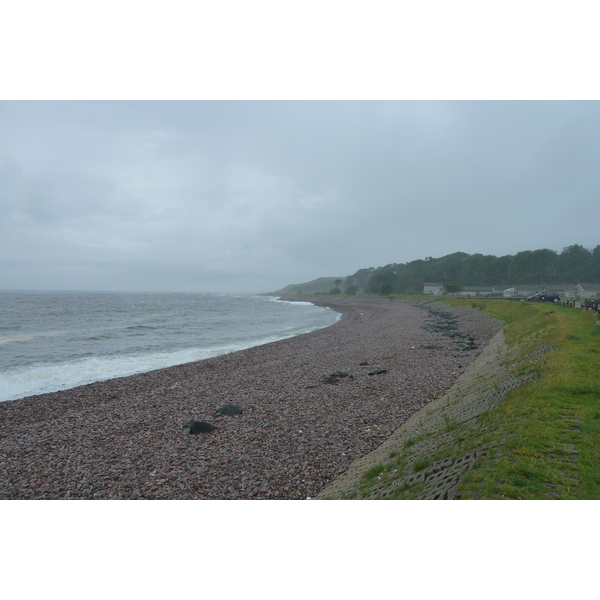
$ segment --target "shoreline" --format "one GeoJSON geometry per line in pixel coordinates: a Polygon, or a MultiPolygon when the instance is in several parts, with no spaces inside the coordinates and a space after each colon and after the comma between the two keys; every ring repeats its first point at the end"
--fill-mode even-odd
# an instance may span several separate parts
{"type": "MultiPolygon", "coordinates": [[[[223,330],[209,322],[206,328],[203,319],[198,320],[195,327],[183,327],[183,340],[175,339],[172,332],[166,331],[168,343],[156,338],[157,328],[149,322],[150,336],[148,341],[139,343],[139,338],[131,339],[127,337],[127,330],[132,329],[131,322],[126,322],[116,336],[104,333],[102,323],[98,322],[80,336],[74,327],[52,322],[59,331],[29,329],[22,323],[17,323],[15,331],[26,328],[27,334],[0,336],[0,348],[3,352],[0,380],[0,403],[67,390],[87,385],[198,361],[296,336],[332,325],[340,318],[340,314],[309,302],[299,302],[305,306],[299,309],[281,309],[284,305],[291,306],[291,301],[278,301],[282,296],[246,295],[252,301],[238,317],[245,314],[248,325],[230,325],[223,330]],[[47,348],[42,352],[37,352],[37,344],[34,350],[9,343],[53,336],[60,336],[56,342],[62,346],[57,349],[47,348]],[[250,316],[257,298],[263,305],[261,309],[268,312],[262,328],[253,329],[255,320],[250,316]],[[289,310],[292,323],[281,322],[281,310],[289,310]],[[23,352],[27,355],[23,363],[15,358],[23,352]],[[269,320],[269,311],[278,316],[272,324],[269,320]],[[300,318],[304,310],[310,314],[304,319],[300,318]],[[46,362],[50,355],[54,362],[46,362]]],[[[240,298],[240,295],[230,295],[231,298],[240,298]]]]}
{"type": "Polygon", "coordinates": [[[334,324],[309,333],[199,361],[41,395],[0,403],[2,458],[0,466],[0,498],[163,499],[302,499],[314,496],[349,467],[352,461],[374,450],[423,405],[445,393],[474,359],[499,327],[470,306],[454,309],[466,330],[474,333],[480,347],[468,353],[460,352],[449,338],[421,329],[428,314],[413,302],[398,302],[376,297],[354,297],[348,301],[279,297],[285,301],[308,301],[343,314],[334,324]],[[209,434],[183,437],[182,426],[192,418],[215,424],[217,430],[209,434]],[[245,410],[239,417],[212,416],[218,405],[235,402],[245,410]],[[334,384],[323,383],[324,377],[339,370],[351,375],[334,384]]]}

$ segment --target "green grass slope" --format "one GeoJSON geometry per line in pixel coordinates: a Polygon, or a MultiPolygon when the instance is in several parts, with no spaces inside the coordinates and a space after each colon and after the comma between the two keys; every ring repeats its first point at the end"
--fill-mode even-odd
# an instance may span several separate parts
{"type": "MultiPolygon", "coordinates": [[[[339,498],[378,499],[443,498],[470,499],[600,499],[600,323],[597,313],[580,309],[543,304],[500,300],[468,300],[470,304],[504,321],[504,348],[480,375],[452,394],[432,403],[413,416],[414,426],[402,428],[381,448],[362,473],[362,478],[335,495],[339,498]]],[[[450,299],[445,302],[462,304],[466,301],[450,299]]]]}
{"type": "Polygon", "coordinates": [[[335,287],[335,281],[340,280],[344,281],[346,277],[322,277],[311,281],[298,284],[291,284],[277,291],[270,292],[270,295],[294,295],[326,293],[335,287]]]}

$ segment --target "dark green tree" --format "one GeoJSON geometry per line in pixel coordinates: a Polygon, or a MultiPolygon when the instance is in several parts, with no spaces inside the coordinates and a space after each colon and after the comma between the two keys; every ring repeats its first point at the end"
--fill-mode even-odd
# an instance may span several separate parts
{"type": "Polygon", "coordinates": [[[600,283],[600,245],[598,245],[592,250],[592,255],[590,271],[590,279],[587,283],[600,283]]]}
{"type": "Polygon", "coordinates": [[[592,264],[592,260],[593,256],[591,252],[579,244],[575,244],[564,248],[559,257],[559,276],[562,283],[570,282],[575,284],[586,281],[589,277],[592,264]]]}
{"type": "Polygon", "coordinates": [[[359,269],[355,274],[346,278],[347,285],[351,285],[356,284],[360,290],[367,291],[368,281],[374,269],[373,267],[359,269]],[[351,280],[351,283],[348,281],[351,280]]]}
{"type": "Polygon", "coordinates": [[[455,293],[463,290],[463,286],[458,282],[452,282],[445,285],[445,288],[447,292],[455,293]]]}
{"type": "Polygon", "coordinates": [[[422,291],[424,282],[460,282],[465,285],[482,286],[532,284],[552,284],[585,282],[590,283],[600,282],[600,245],[592,252],[579,245],[573,245],[563,249],[560,255],[555,251],[548,249],[522,251],[514,255],[498,256],[477,254],[471,255],[459,252],[437,258],[428,257],[424,260],[417,260],[402,264],[395,263],[376,268],[362,269],[346,279],[345,288],[356,284],[360,290],[368,293],[379,294],[384,283],[390,284],[396,293],[406,293],[410,290],[422,291]]]}
{"type": "Polygon", "coordinates": [[[380,292],[380,295],[384,296],[388,296],[392,294],[394,292],[394,288],[393,287],[390,283],[386,282],[382,284],[380,292]]]}
{"type": "Polygon", "coordinates": [[[548,282],[556,282],[558,267],[558,252],[548,249],[539,249],[533,251],[531,256],[533,272],[532,275],[535,277],[529,282],[535,282],[540,284],[548,282]],[[535,279],[536,275],[539,279],[535,279]]]}

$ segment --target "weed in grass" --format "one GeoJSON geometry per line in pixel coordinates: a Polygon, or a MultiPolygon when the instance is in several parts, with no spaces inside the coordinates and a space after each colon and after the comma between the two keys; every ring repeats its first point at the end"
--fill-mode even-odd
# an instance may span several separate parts
{"type": "Polygon", "coordinates": [[[378,464],[369,469],[364,475],[365,480],[376,479],[379,475],[385,471],[385,466],[381,464],[378,464]]]}
{"type": "Polygon", "coordinates": [[[563,392],[570,396],[576,396],[585,395],[594,396],[600,400],[600,384],[595,383],[589,384],[585,384],[577,383],[577,384],[566,386],[559,386],[558,390],[563,392]]]}
{"type": "Polygon", "coordinates": [[[515,376],[518,377],[522,377],[536,372],[536,367],[531,365],[528,365],[516,371],[515,372],[515,376]]]}
{"type": "MultiPolygon", "coordinates": [[[[342,492],[340,495],[340,499],[345,500],[351,500],[356,498],[357,496],[357,492],[355,491],[351,491],[353,492],[342,492]]],[[[326,498],[324,499],[328,499],[330,498],[326,498]]]]}
{"type": "Polygon", "coordinates": [[[418,472],[423,470],[430,466],[431,464],[431,460],[427,458],[425,459],[421,459],[415,462],[413,466],[413,468],[414,472],[418,472]]]}
{"type": "Polygon", "coordinates": [[[424,435],[420,434],[416,436],[407,440],[406,439],[405,446],[406,448],[411,446],[423,440],[423,436],[424,435]]]}
{"type": "Polygon", "coordinates": [[[419,496],[422,492],[424,487],[421,482],[409,484],[408,482],[403,482],[393,490],[392,495],[390,499],[413,499],[419,496]]]}
{"type": "Polygon", "coordinates": [[[459,426],[457,421],[455,420],[448,419],[448,417],[444,415],[444,420],[445,424],[444,429],[445,432],[450,432],[456,430],[459,426]]]}
{"type": "Polygon", "coordinates": [[[391,463],[381,464],[375,465],[365,472],[360,481],[359,486],[360,492],[363,497],[367,496],[376,485],[384,489],[389,486],[395,481],[402,478],[406,473],[406,467],[398,456],[395,461],[391,463]]]}

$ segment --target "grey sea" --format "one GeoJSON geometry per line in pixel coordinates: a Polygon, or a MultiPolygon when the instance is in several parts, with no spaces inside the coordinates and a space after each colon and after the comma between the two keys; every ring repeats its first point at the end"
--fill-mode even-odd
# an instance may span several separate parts
{"type": "Polygon", "coordinates": [[[156,293],[36,292],[0,291],[0,401],[66,389],[80,385],[200,360],[306,333],[331,325],[340,317],[339,313],[307,302],[286,302],[274,297],[235,294],[156,293]]]}

